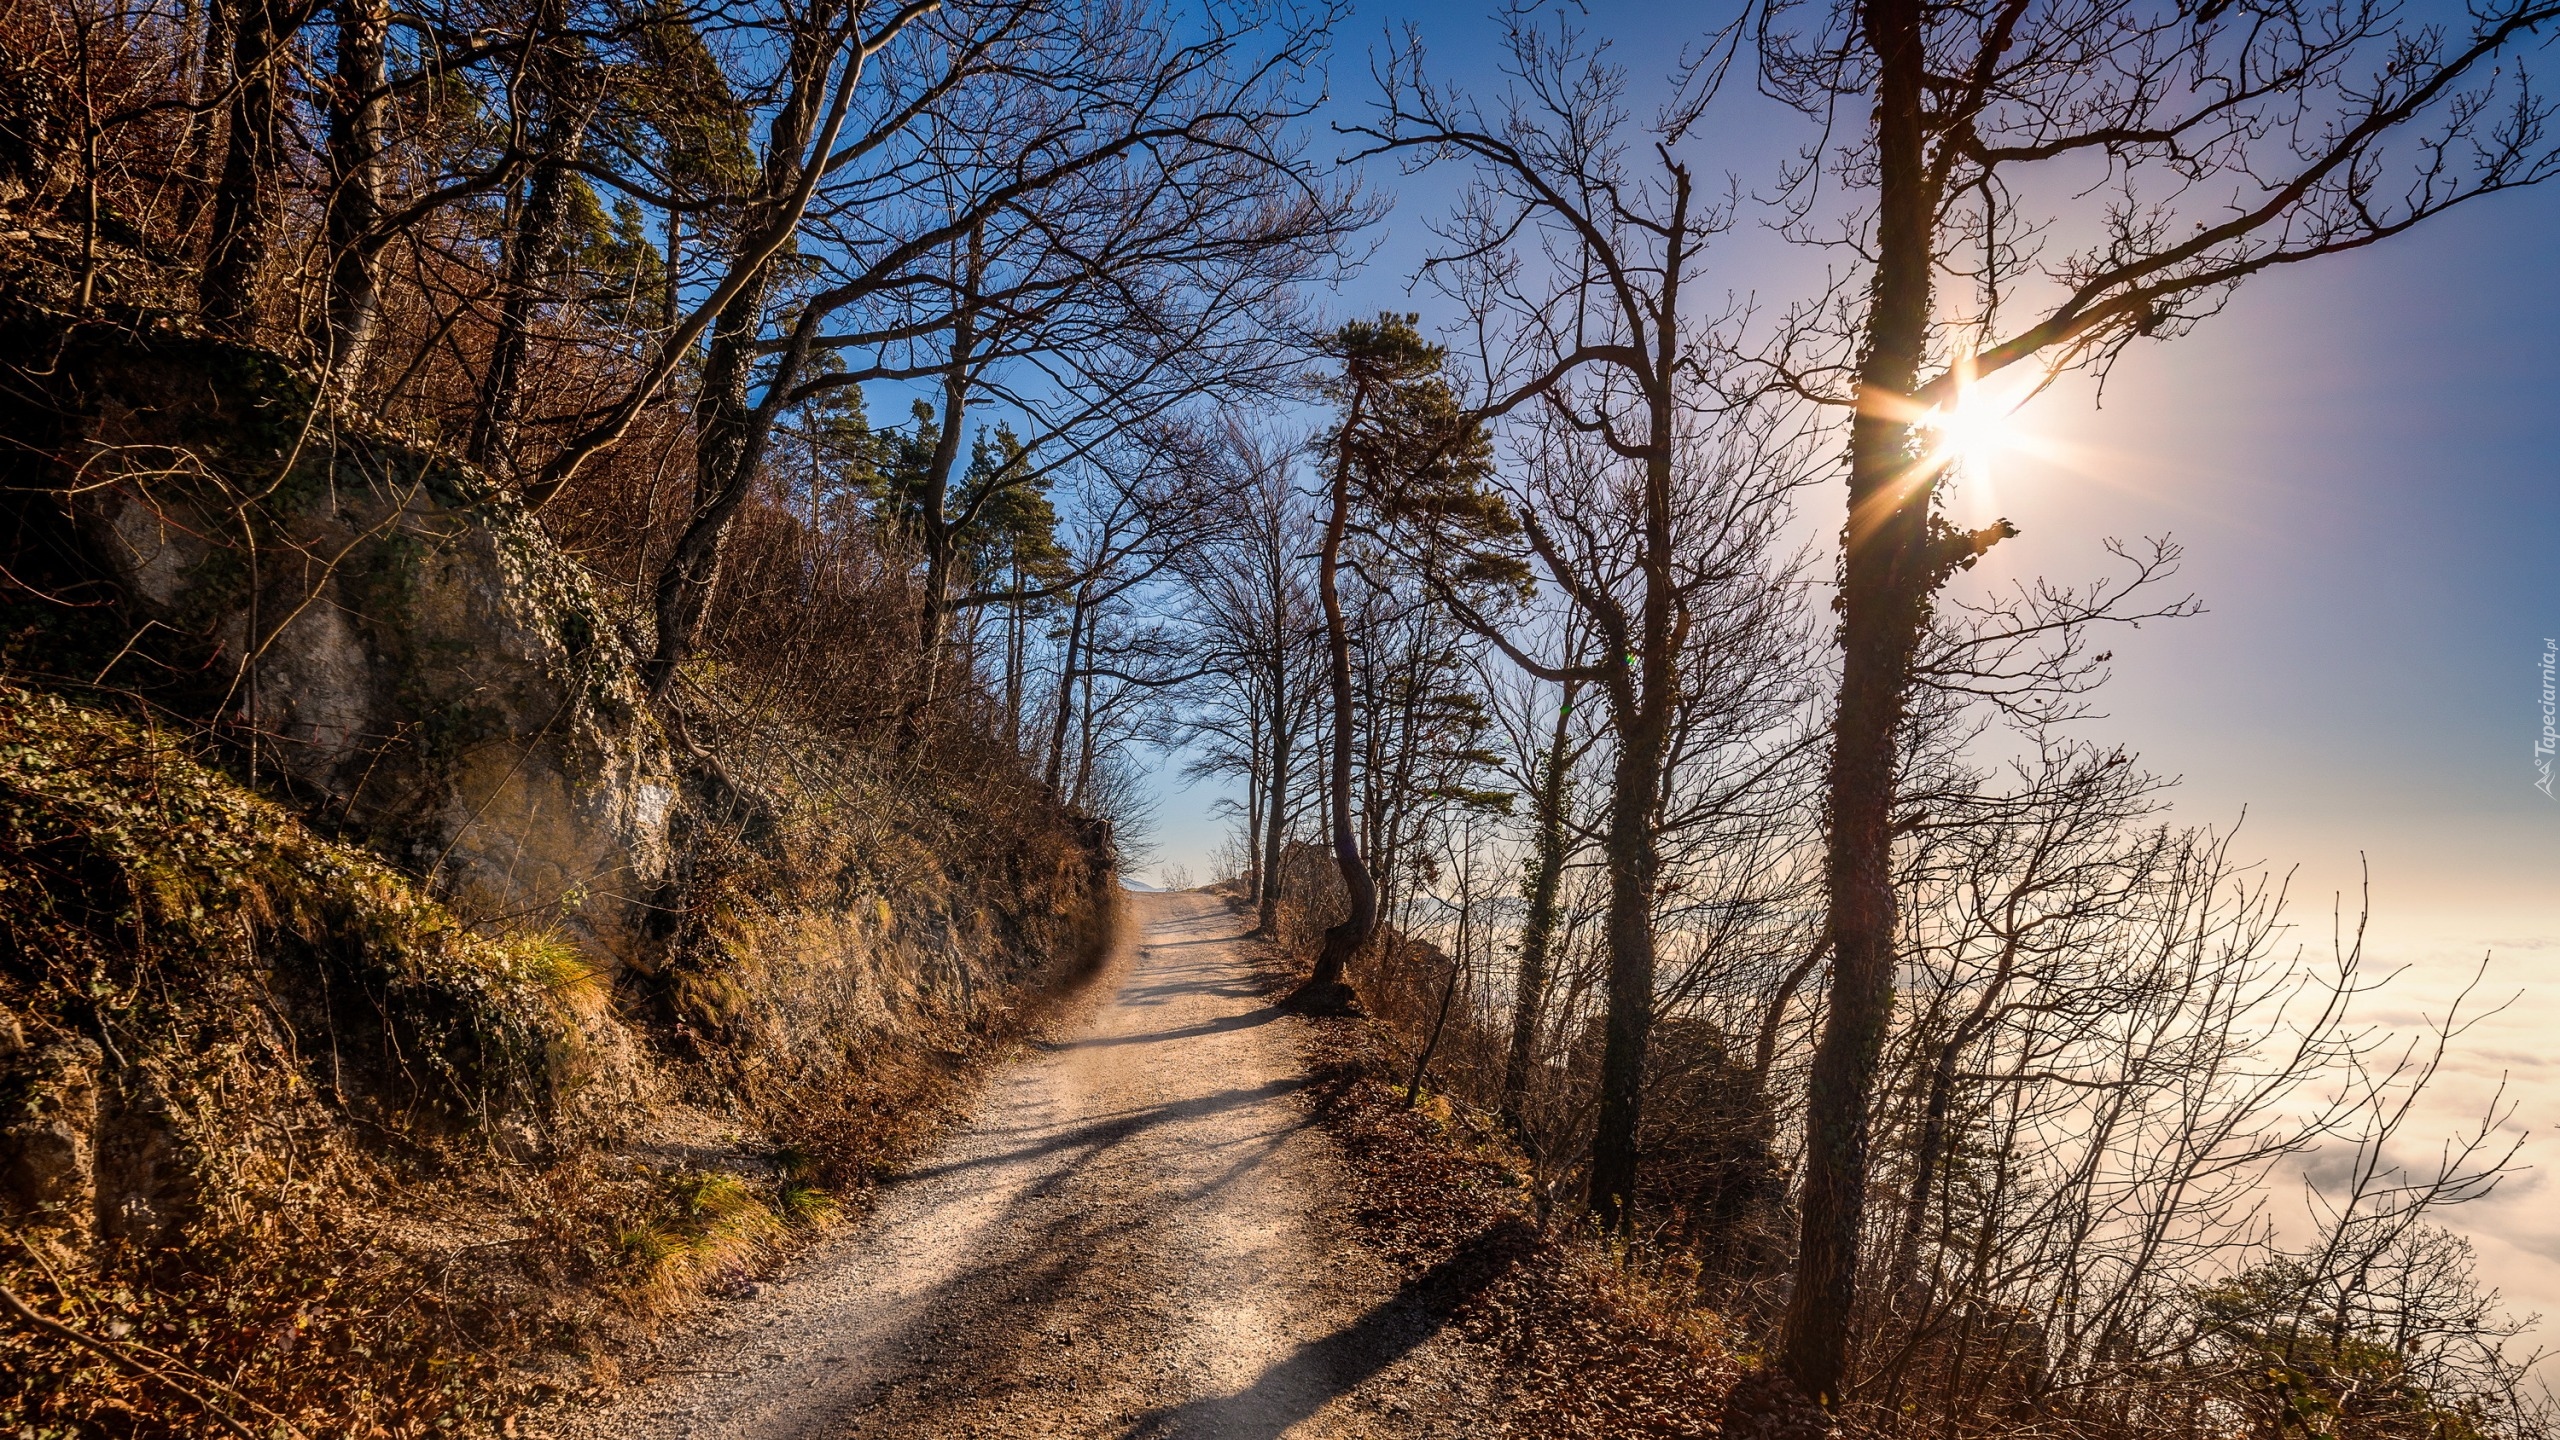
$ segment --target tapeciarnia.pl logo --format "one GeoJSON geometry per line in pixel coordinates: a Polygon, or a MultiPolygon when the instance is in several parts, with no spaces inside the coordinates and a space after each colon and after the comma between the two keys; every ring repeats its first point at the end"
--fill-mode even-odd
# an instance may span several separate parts
{"type": "Polygon", "coordinates": [[[2539,662],[2540,684],[2539,700],[2540,731],[2534,746],[2535,763],[2538,774],[2536,786],[2547,798],[2554,798],[2554,765],[2555,749],[2560,749],[2560,727],[2554,723],[2560,719],[2560,640],[2546,638],[2539,662]]]}

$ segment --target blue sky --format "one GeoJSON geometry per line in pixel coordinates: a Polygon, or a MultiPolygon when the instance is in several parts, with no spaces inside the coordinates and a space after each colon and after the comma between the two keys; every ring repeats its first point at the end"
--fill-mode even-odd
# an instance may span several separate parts
{"type": "Polygon", "coordinates": [[[2484,936],[2560,941],[2560,808],[2533,788],[2539,656],[2545,637],[2560,636],[2560,479],[2548,378],[2560,367],[2560,271],[2553,268],[2560,193],[2545,191],[2455,215],[2394,245],[2259,281],[2195,337],[2134,352],[2112,377],[2102,410],[2082,385],[2037,400],[2020,423],[2069,457],[2060,464],[2021,454],[1998,464],[1999,503],[2027,532],[1993,558],[2006,568],[2070,574],[2103,535],[2173,533],[2189,548],[2185,579],[2211,613],[2151,629],[2124,646],[2106,728],[2185,781],[2182,805],[2200,818],[2248,814],[2257,852],[2302,863],[2323,891],[2352,878],[2357,850],[2371,856],[2379,909],[2484,936]]]}

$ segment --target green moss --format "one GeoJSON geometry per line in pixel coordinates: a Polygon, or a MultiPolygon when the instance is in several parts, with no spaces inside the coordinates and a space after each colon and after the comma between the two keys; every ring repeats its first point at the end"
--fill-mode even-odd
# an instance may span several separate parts
{"type": "Polygon", "coordinates": [[[415,883],[364,851],[318,837],[288,812],[197,760],[176,737],[62,700],[0,684],[0,979],[18,1004],[100,1032],[150,1033],[207,977],[263,956],[301,974],[330,1005],[330,1019],[377,1043],[384,1065],[374,1076],[394,1108],[421,1103],[463,1121],[537,1104],[560,1023],[550,997],[562,971],[556,944],[473,935],[415,883]]]}

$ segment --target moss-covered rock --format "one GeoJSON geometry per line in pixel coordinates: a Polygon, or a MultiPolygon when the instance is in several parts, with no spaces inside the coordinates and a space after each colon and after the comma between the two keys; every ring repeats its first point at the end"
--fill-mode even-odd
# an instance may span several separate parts
{"type": "MultiPolygon", "coordinates": [[[[17,400],[17,432],[42,442],[21,454],[4,493],[72,610],[18,594],[17,668],[49,680],[131,690],[228,736],[249,778],[283,785],[317,822],[401,859],[465,912],[559,927],[621,964],[649,944],[648,901],[667,876],[667,820],[676,785],[668,748],[634,686],[632,655],[582,570],[553,547],[532,519],[467,465],[316,408],[310,386],[274,356],[208,340],[68,326],[48,335],[58,359],[50,391],[17,400]]],[[[8,337],[24,348],[46,333],[41,318],[18,317],[8,337]]]]}
{"type": "MultiPolygon", "coordinates": [[[[571,1048],[573,976],[539,936],[476,934],[416,883],[363,849],[315,834],[294,815],[198,760],[179,736],[49,696],[0,684],[0,890],[0,996],[16,1052],[55,1074],[41,1088],[57,1098],[76,1088],[58,1072],[101,1064],[45,1060],[58,1041],[112,1048],[111,1086],[157,1064],[216,1060],[270,1020],[292,1032],[291,1053],[265,1057],[266,1083],[327,1098],[387,1133],[431,1135],[461,1124],[547,1124],[565,1096],[552,1067],[571,1048]],[[325,1066],[307,1048],[325,1042],[325,1066]]],[[[208,1160],[240,1134],[238,1107],[197,1133],[174,1111],[175,1142],[208,1160]]],[[[108,1231],[120,1199],[101,1192],[97,1220],[108,1231]]]]}

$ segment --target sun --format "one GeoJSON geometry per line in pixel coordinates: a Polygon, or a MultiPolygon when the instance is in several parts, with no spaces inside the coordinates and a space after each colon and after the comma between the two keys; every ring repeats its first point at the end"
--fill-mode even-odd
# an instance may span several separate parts
{"type": "Polygon", "coordinates": [[[2012,443],[2010,408],[1987,396],[1980,387],[1962,386],[1953,405],[1932,410],[1922,417],[1922,426],[1930,436],[1930,456],[1946,473],[1979,475],[1986,472],[1991,462],[2012,443]]]}

